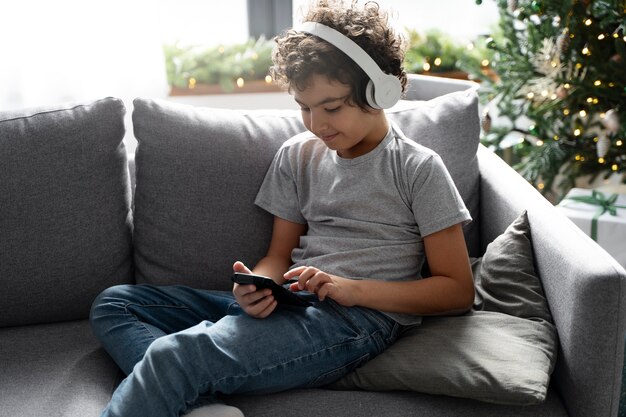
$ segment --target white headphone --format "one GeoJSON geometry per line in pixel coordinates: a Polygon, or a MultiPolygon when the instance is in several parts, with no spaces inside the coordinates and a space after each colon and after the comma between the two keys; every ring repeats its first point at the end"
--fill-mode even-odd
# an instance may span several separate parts
{"type": "Polygon", "coordinates": [[[361,67],[368,76],[370,80],[366,88],[366,99],[371,107],[377,109],[386,109],[391,107],[397,103],[401,97],[402,89],[400,81],[396,76],[384,73],[372,58],[360,47],[351,39],[336,30],[322,24],[315,22],[306,22],[297,28],[300,31],[308,33],[317,36],[333,45],[350,57],[355,63],[361,67]]]}

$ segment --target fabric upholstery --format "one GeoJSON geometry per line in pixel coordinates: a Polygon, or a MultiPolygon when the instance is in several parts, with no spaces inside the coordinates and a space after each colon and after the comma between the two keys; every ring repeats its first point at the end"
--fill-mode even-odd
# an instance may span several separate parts
{"type": "Polygon", "coordinates": [[[523,212],[507,229],[504,233],[491,242],[482,258],[476,259],[473,265],[473,270],[476,287],[476,309],[498,312],[525,319],[545,321],[549,323],[553,322],[540,280],[535,270],[533,250],[531,240],[531,231],[526,211],[523,212]]]}
{"type": "Polygon", "coordinates": [[[271,233],[271,216],[254,205],[254,199],[273,156],[282,142],[303,129],[296,112],[286,112],[279,116],[258,111],[247,113],[237,111],[204,109],[158,101],[136,99],[133,120],[138,145],[135,158],[136,170],[135,208],[134,213],[136,279],[139,283],[182,284],[203,288],[224,289],[233,288],[230,279],[233,261],[240,260],[252,266],[265,254],[271,233]]]}
{"type": "MultiPolygon", "coordinates": [[[[240,260],[252,266],[265,254],[271,231],[271,217],[252,203],[275,152],[284,140],[304,130],[299,113],[294,111],[239,111],[199,108],[155,100],[136,99],[133,120],[138,146],[136,154],[136,181],[134,214],[136,278],[138,282],[164,284],[179,283],[204,288],[227,289],[233,261],[240,260]]],[[[407,136],[435,150],[441,155],[475,220],[465,231],[470,247],[479,250],[478,223],[478,169],[475,154],[478,143],[478,113],[476,92],[455,92],[427,102],[404,103],[389,112],[390,119],[398,124],[407,136]]]]}
{"type": "Polygon", "coordinates": [[[131,229],[130,195],[124,143],[124,105],[119,99],[108,98],[91,103],[52,109],[29,109],[18,112],[0,113],[0,271],[2,283],[0,294],[0,326],[87,318],[92,299],[102,290],[112,284],[132,282],[131,229]]]}
{"type": "Polygon", "coordinates": [[[551,391],[544,403],[531,406],[520,406],[514,407],[440,395],[433,395],[399,391],[385,392],[350,391],[337,391],[321,389],[308,389],[304,390],[293,390],[261,397],[253,396],[226,397],[226,402],[241,409],[245,416],[264,417],[326,417],[330,416],[357,417],[369,416],[376,417],[535,417],[567,417],[568,415],[558,395],[551,391]]]}
{"type": "Polygon", "coordinates": [[[359,389],[379,391],[402,390],[467,398],[500,404],[525,405],[542,403],[546,398],[551,373],[556,358],[555,329],[544,321],[532,321],[489,311],[475,311],[462,316],[425,318],[421,326],[408,330],[390,349],[330,387],[336,389],[359,389]]]}
{"type": "Polygon", "coordinates": [[[60,323],[16,327],[0,329],[0,402],[0,415],[7,416],[50,417],[97,417],[106,405],[115,387],[122,378],[121,372],[102,348],[91,332],[89,323],[85,320],[60,323]]]}

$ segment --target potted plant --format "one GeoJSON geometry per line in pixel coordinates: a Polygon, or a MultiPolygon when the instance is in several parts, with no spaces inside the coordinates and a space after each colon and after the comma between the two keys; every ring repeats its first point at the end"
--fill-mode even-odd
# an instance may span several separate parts
{"type": "Polygon", "coordinates": [[[261,39],[251,39],[244,43],[240,44],[205,47],[195,46],[182,46],[178,44],[169,44],[164,46],[168,82],[171,87],[170,95],[216,94],[227,93],[267,91],[279,91],[278,87],[273,85],[268,73],[271,62],[272,41],[261,39]]]}

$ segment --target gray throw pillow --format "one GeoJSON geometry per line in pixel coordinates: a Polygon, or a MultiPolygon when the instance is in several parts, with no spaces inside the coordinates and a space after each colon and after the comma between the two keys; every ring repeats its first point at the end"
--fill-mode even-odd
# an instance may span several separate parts
{"type": "Polygon", "coordinates": [[[505,233],[489,244],[483,257],[475,260],[472,265],[476,290],[475,304],[474,309],[498,312],[526,319],[539,319],[551,323],[553,322],[540,279],[535,270],[529,224],[527,213],[523,212],[508,228],[505,233]]]}
{"type": "Polygon", "coordinates": [[[4,326],[87,318],[92,301],[99,292],[110,285],[133,282],[130,195],[126,151],[123,143],[125,107],[120,99],[107,98],[88,104],[51,108],[30,109],[0,114],[0,278],[2,282],[0,293],[0,326],[4,326]]]}
{"type": "Polygon", "coordinates": [[[551,321],[539,279],[534,272],[530,229],[525,212],[504,233],[488,246],[474,277],[483,283],[477,293],[483,295],[482,311],[472,311],[465,315],[445,317],[425,317],[422,324],[405,332],[399,340],[386,351],[363,366],[330,386],[335,389],[406,390],[468,398],[494,403],[518,405],[536,404],[545,400],[557,353],[557,336],[555,327],[551,321]]]}
{"type": "MultiPolygon", "coordinates": [[[[134,238],[136,278],[139,283],[168,284],[183,284],[201,288],[231,289],[229,278],[234,260],[240,259],[252,267],[266,252],[271,234],[271,217],[252,203],[276,151],[286,139],[304,130],[299,111],[236,111],[193,107],[160,100],[136,99],[134,103],[133,122],[138,145],[136,153],[136,181],[134,213],[134,238]]],[[[465,231],[471,252],[479,249],[478,233],[478,187],[479,177],[476,155],[479,139],[477,96],[475,92],[456,92],[429,101],[404,103],[389,112],[389,117],[411,138],[439,152],[475,220],[465,231]]]]}

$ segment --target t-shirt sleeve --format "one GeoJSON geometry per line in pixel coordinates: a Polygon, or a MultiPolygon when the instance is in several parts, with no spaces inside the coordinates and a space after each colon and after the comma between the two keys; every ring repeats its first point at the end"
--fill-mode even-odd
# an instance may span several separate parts
{"type": "Polygon", "coordinates": [[[296,182],[296,177],[297,173],[290,158],[288,147],[282,146],[276,154],[266,174],[255,200],[256,205],[274,215],[283,219],[296,223],[305,224],[306,222],[302,214],[300,207],[296,182]]]}
{"type": "Polygon", "coordinates": [[[442,160],[437,154],[432,154],[416,172],[412,188],[412,208],[422,236],[426,236],[459,223],[466,224],[472,220],[471,216],[462,199],[449,173],[442,160]]]}

